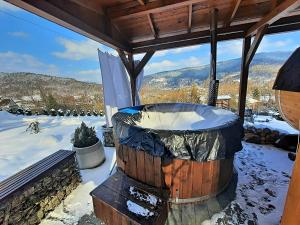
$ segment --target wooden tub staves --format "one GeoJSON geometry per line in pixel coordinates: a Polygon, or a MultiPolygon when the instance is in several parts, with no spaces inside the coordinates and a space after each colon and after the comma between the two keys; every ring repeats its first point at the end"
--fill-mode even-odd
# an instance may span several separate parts
{"type": "Polygon", "coordinates": [[[172,159],[174,160],[163,161],[160,157],[156,157],[146,153],[142,150],[136,150],[124,145],[117,144],[117,165],[124,173],[133,178],[148,185],[169,190],[170,201],[174,203],[185,203],[205,200],[218,194],[223,190],[224,190],[231,179],[233,171],[233,159],[227,159],[204,162],[199,162],[190,160],[172,159]]]}

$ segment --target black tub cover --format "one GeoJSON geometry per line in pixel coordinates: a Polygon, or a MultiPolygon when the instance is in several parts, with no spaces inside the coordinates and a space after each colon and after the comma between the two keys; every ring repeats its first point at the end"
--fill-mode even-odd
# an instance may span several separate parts
{"type": "Polygon", "coordinates": [[[112,117],[113,127],[116,136],[121,144],[127,145],[138,150],[143,150],[152,155],[164,158],[173,158],[195,160],[201,162],[205,161],[232,158],[236,152],[242,149],[241,140],[243,136],[243,127],[237,115],[227,110],[219,109],[211,106],[182,103],[163,103],[124,108],[122,109],[112,117]]]}

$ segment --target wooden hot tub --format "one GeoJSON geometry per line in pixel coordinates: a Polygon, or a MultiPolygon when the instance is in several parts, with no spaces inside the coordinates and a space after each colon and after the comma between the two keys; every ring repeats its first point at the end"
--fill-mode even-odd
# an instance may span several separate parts
{"type": "Polygon", "coordinates": [[[183,203],[184,202],[200,201],[216,195],[226,188],[231,179],[233,170],[233,158],[229,159],[216,160],[207,162],[199,162],[188,160],[175,159],[164,162],[160,157],[156,157],[140,150],[135,150],[125,145],[117,145],[117,164],[120,169],[129,176],[139,181],[156,187],[169,189],[170,193],[170,197],[173,202],[183,203]]]}
{"type": "Polygon", "coordinates": [[[139,181],[155,187],[162,188],[169,190],[170,200],[175,203],[182,203],[199,201],[207,199],[218,194],[224,190],[232,178],[234,153],[242,148],[241,141],[243,129],[237,116],[230,112],[207,106],[188,104],[160,104],[152,108],[141,106],[122,110],[113,116],[115,141],[117,153],[117,166],[127,175],[139,181]],[[190,125],[184,125],[190,130],[170,130],[170,124],[162,124],[170,114],[163,114],[166,112],[169,113],[172,109],[174,113],[178,112],[184,112],[183,116],[188,116],[191,111],[195,112],[201,116],[200,122],[193,118],[182,118],[178,121],[178,114],[172,122],[173,127],[176,123],[190,121],[193,125],[197,124],[196,129],[189,128],[190,125]],[[143,115],[143,110],[152,110],[159,111],[164,115],[155,114],[155,120],[159,120],[159,124],[151,124],[151,114],[143,115]],[[211,112],[216,116],[216,120],[210,124],[207,118],[211,118],[211,112]],[[202,126],[201,121],[203,115],[204,129],[198,129],[202,126]],[[160,126],[169,128],[167,130],[159,129],[160,126]],[[145,115],[147,122],[143,121],[145,115]],[[153,126],[158,126],[155,130],[153,126]],[[225,118],[217,118],[222,116],[225,118]]]}

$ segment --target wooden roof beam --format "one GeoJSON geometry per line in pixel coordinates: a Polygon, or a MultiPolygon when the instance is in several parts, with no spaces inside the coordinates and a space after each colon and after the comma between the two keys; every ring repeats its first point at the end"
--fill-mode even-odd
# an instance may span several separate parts
{"type": "Polygon", "coordinates": [[[137,0],[140,4],[141,5],[145,5],[145,1],[143,0],[137,0]]]}
{"type": "MultiPolygon", "coordinates": [[[[205,31],[201,31],[189,33],[181,34],[175,36],[158,38],[153,40],[149,40],[135,43],[132,44],[133,52],[135,54],[142,53],[146,52],[150,50],[161,50],[180,47],[209,43],[210,41],[210,36],[209,29],[205,31]]],[[[266,34],[270,34],[300,30],[300,15],[297,16],[287,17],[281,19],[270,25],[266,31],[266,34]]],[[[231,40],[233,39],[244,38],[246,31],[256,23],[250,23],[252,24],[237,25],[218,29],[218,41],[231,40]]]]}
{"type": "Polygon", "coordinates": [[[154,54],[156,52],[153,50],[149,50],[144,56],[137,66],[135,67],[134,72],[136,77],[137,77],[148,62],[154,54]]]}
{"type": "Polygon", "coordinates": [[[117,6],[109,8],[107,8],[107,13],[113,21],[114,20],[120,20],[133,18],[141,16],[144,16],[150,13],[157,13],[168,10],[181,7],[186,7],[192,4],[201,3],[201,2],[205,2],[208,0],[156,0],[158,1],[149,2],[145,5],[141,5],[134,7],[126,7],[126,4],[131,4],[129,3],[125,3],[122,5],[117,6]]]}
{"type": "Polygon", "coordinates": [[[296,8],[300,5],[300,0],[285,0],[279,5],[275,8],[258,22],[247,31],[246,36],[252,36],[256,34],[260,28],[261,28],[268,24],[269,25],[273,23],[279,19],[285,16],[292,10],[296,8]]]}
{"type": "Polygon", "coordinates": [[[230,26],[230,24],[231,24],[233,20],[240,5],[241,1],[242,0],[235,0],[235,3],[232,9],[232,13],[231,11],[230,16],[226,21],[225,20],[224,27],[230,26]]]}
{"type": "Polygon", "coordinates": [[[154,23],[154,21],[151,13],[147,14],[147,16],[151,30],[155,39],[158,38],[158,31],[154,23]]]}
{"type": "Polygon", "coordinates": [[[81,34],[98,42],[106,45],[115,49],[119,48],[131,52],[131,49],[129,44],[126,39],[125,41],[116,29],[112,26],[110,21],[106,17],[88,9],[72,1],[52,0],[38,0],[40,1],[32,0],[5,0],[8,2],[19,7],[53,22],[57,24],[81,34]]]}
{"type": "Polygon", "coordinates": [[[192,14],[193,6],[191,3],[188,7],[188,31],[190,34],[192,27],[192,14]]]}
{"type": "Polygon", "coordinates": [[[267,31],[269,25],[267,24],[263,26],[265,27],[261,27],[255,36],[255,37],[248,52],[246,57],[245,64],[247,66],[249,66],[262,40],[264,36],[267,31]]]}

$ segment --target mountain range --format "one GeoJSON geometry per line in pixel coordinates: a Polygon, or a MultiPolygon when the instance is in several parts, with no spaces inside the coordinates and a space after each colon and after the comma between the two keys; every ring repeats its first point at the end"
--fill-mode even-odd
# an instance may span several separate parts
{"type": "MultiPolygon", "coordinates": [[[[19,98],[23,96],[31,96],[39,93],[40,88],[63,95],[72,95],[72,96],[85,94],[92,95],[101,95],[102,91],[102,85],[94,83],[80,81],[70,78],[65,78],[39,74],[21,72],[19,73],[0,73],[0,96],[19,98]]],[[[168,89],[181,87],[191,85],[192,83],[201,84],[208,78],[209,72],[209,65],[205,65],[201,66],[184,68],[170,71],[166,71],[144,76],[144,85],[149,86],[152,88],[163,88],[168,89]]],[[[269,53],[260,53],[256,54],[251,64],[249,79],[264,80],[269,80],[274,79],[280,66],[285,62],[291,53],[292,52],[273,52],[269,53]]],[[[217,65],[217,78],[221,80],[230,82],[239,79],[240,67],[241,58],[216,63],[217,65]]]]}
{"type": "MultiPolygon", "coordinates": [[[[161,72],[150,75],[145,76],[144,80],[144,84],[152,87],[163,88],[174,88],[191,85],[193,83],[200,84],[209,77],[210,65],[202,65],[204,66],[191,67],[168,71],[161,72]]],[[[268,53],[257,53],[253,59],[250,68],[250,72],[249,79],[273,79],[276,75],[278,70],[291,54],[291,52],[272,52],[268,53]]],[[[217,79],[227,79],[225,80],[239,79],[239,75],[241,66],[241,58],[234,59],[220,62],[217,63],[217,79]]]]}

